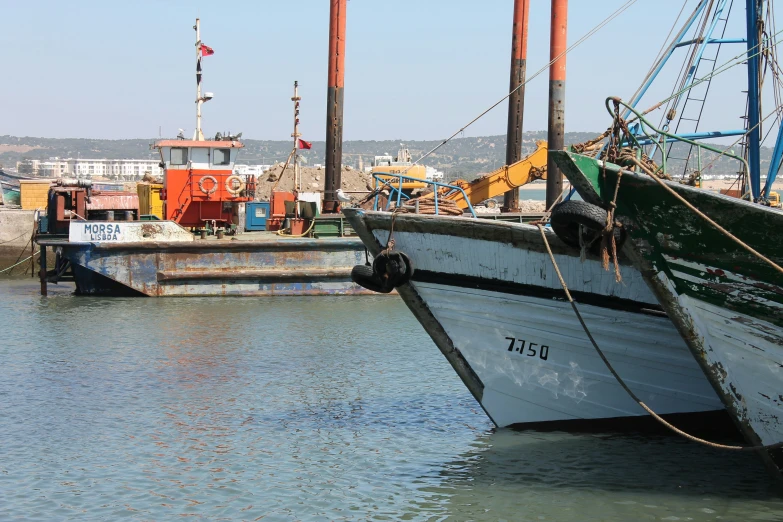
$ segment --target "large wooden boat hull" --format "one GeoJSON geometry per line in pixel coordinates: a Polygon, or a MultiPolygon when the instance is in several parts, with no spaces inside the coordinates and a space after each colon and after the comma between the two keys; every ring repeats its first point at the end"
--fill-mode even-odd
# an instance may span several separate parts
{"type": "MultiPolygon", "coordinates": [[[[399,214],[394,221],[395,249],[408,254],[415,268],[412,281],[396,289],[471,392],[497,426],[521,426],[631,418],[647,415],[614,380],[589,342],[563,293],[536,226],[451,217],[399,214]]],[[[623,266],[625,285],[615,285],[595,257],[580,263],[579,252],[566,246],[548,231],[548,236],[567,281],[599,343],[636,393],[664,414],[722,411],[721,403],[686,346],[637,271],[630,266],[623,266]]],[[[372,254],[377,254],[386,244],[392,224],[389,213],[345,209],[346,216],[372,254]]]]}
{"type": "MultiPolygon", "coordinates": [[[[769,265],[752,255],[697,215],[645,174],[622,171],[617,202],[617,215],[624,220],[630,236],[626,250],[676,325],[739,427],[751,444],[775,444],[783,439],[783,277],[769,265]]],[[[741,240],[779,264],[783,262],[779,233],[783,226],[783,212],[676,183],[666,182],[681,196],[741,240]]],[[[613,199],[620,166],[567,152],[552,152],[560,167],[586,201],[600,206],[613,199]]],[[[783,463],[783,451],[765,452],[766,462],[779,471],[783,463]]]]}

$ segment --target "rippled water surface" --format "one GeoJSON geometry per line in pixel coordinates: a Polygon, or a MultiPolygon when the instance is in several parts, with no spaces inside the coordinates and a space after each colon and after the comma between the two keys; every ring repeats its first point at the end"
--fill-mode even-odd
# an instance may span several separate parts
{"type": "Polygon", "coordinates": [[[541,433],[494,430],[439,352],[397,297],[226,299],[103,299],[72,297],[66,288],[41,299],[33,282],[0,280],[0,519],[49,520],[164,520],[187,516],[212,520],[526,520],[577,521],[671,520],[783,520],[783,498],[754,455],[725,454],[670,437],[645,435],[541,433]]]}

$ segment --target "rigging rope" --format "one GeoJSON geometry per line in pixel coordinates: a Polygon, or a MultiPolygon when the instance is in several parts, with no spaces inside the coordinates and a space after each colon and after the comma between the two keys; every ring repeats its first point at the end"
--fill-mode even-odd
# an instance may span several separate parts
{"type": "Polygon", "coordinates": [[[559,59],[583,43],[615,18],[621,14],[639,0],[629,0],[564,51],[557,56],[515,88],[472,120],[432,149],[420,157],[409,167],[407,167],[403,173],[411,168],[451,141],[455,137],[466,130],[469,127],[507,99],[513,94],[546,70],[559,59]]]}
{"type": "Polygon", "coordinates": [[[6,244],[14,241],[24,236],[27,232],[23,232],[23,233],[16,237],[12,239],[2,242],[0,242],[0,245],[6,244]]]}
{"type": "Polygon", "coordinates": [[[274,192],[278,185],[282,179],[289,164],[292,157],[296,153],[296,148],[294,148],[289,155],[282,169],[278,178],[275,182],[270,191],[270,199],[271,197],[271,193],[274,192]]]}
{"type": "Polygon", "coordinates": [[[277,231],[277,235],[281,236],[297,238],[301,238],[307,236],[313,228],[315,223],[315,219],[314,218],[311,222],[310,226],[306,231],[301,234],[292,234],[284,233],[284,229],[280,229],[277,231]]]}
{"type": "MultiPolygon", "coordinates": [[[[681,39],[685,31],[685,27],[684,26],[671,42],[666,50],[666,52],[662,54],[660,49],[648,72],[643,79],[639,87],[630,99],[634,101],[639,94],[647,81],[652,75],[654,71],[659,65],[665,54],[671,53],[673,48],[678,40],[681,39]]],[[[663,44],[665,46],[671,34],[676,26],[688,0],[686,0],[683,5],[680,12],[663,44]]],[[[692,18],[700,7],[701,3],[698,3],[692,14],[691,14],[688,19],[692,18]]]]}
{"type": "Polygon", "coordinates": [[[749,129],[736,140],[731,144],[727,147],[711,161],[706,166],[702,167],[702,171],[707,169],[711,167],[715,162],[728,152],[730,149],[738,144],[750,134],[750,132],[773,115],[778,113],[783,106],[777,106],[773,111],[763,118],[753,127],[749,129]]]}
{"type": "MultiPolygon", "coordinates": [[[[693,82],[687,87],[681,91],[677,92],[655,104],[646,110],[641,112],[643,116],[659,108],[672,99],[710,79],[736,66],[744,64],[749,58],[761,55],[770,48],[779,44],[778,40],[773,40],[766,46],[762,47],[762,42],[744,52],[731,58],[719,67],[713,72],[702,78],[693,82]],[[746,53],[757,46],[759,50],[750,55],[746,53]]],[[[775,37],[779,36],[783,31],[782,29],[773,35],[775,37]]],[[[629,123],[634,122],[636,118],[629,120],[629,123]]]]}

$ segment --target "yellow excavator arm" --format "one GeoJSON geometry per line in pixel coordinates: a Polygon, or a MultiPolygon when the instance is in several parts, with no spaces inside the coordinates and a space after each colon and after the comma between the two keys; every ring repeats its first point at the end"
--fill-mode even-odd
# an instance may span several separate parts
{"type": "MultiPolygon", "coordinates": [[[[463,189],[472,206],[483,201],[503,194],[508,191],[538,179],[546,179],[547,141],[538,141],[536,151],[514,164],[502,167],[482,177],[471,182],[460,180],[450,183],[463,189]]],[[[460,209],[469,207],[461,192],[453,191],[448,194],[438,197],[454,201],[460,209]]],[[[424,197],[432,198],[434,194],[430,193],[424,197]]]]}

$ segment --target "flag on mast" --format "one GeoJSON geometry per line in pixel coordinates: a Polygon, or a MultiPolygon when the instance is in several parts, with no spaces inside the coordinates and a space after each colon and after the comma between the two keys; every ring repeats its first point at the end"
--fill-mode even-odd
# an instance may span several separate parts
{"type": "Polygon", "coordinates": [[[202,56],[209,56],[214,54],[214,50],[210,47],[202,43],[201,46],[201,52],[202,56]]]}
{"type": "Polygon", "coordinates": [[[298,148],[301,149],[311,149],[312,145],[312,143],[301,139],[298,139],[298,148]]]}

